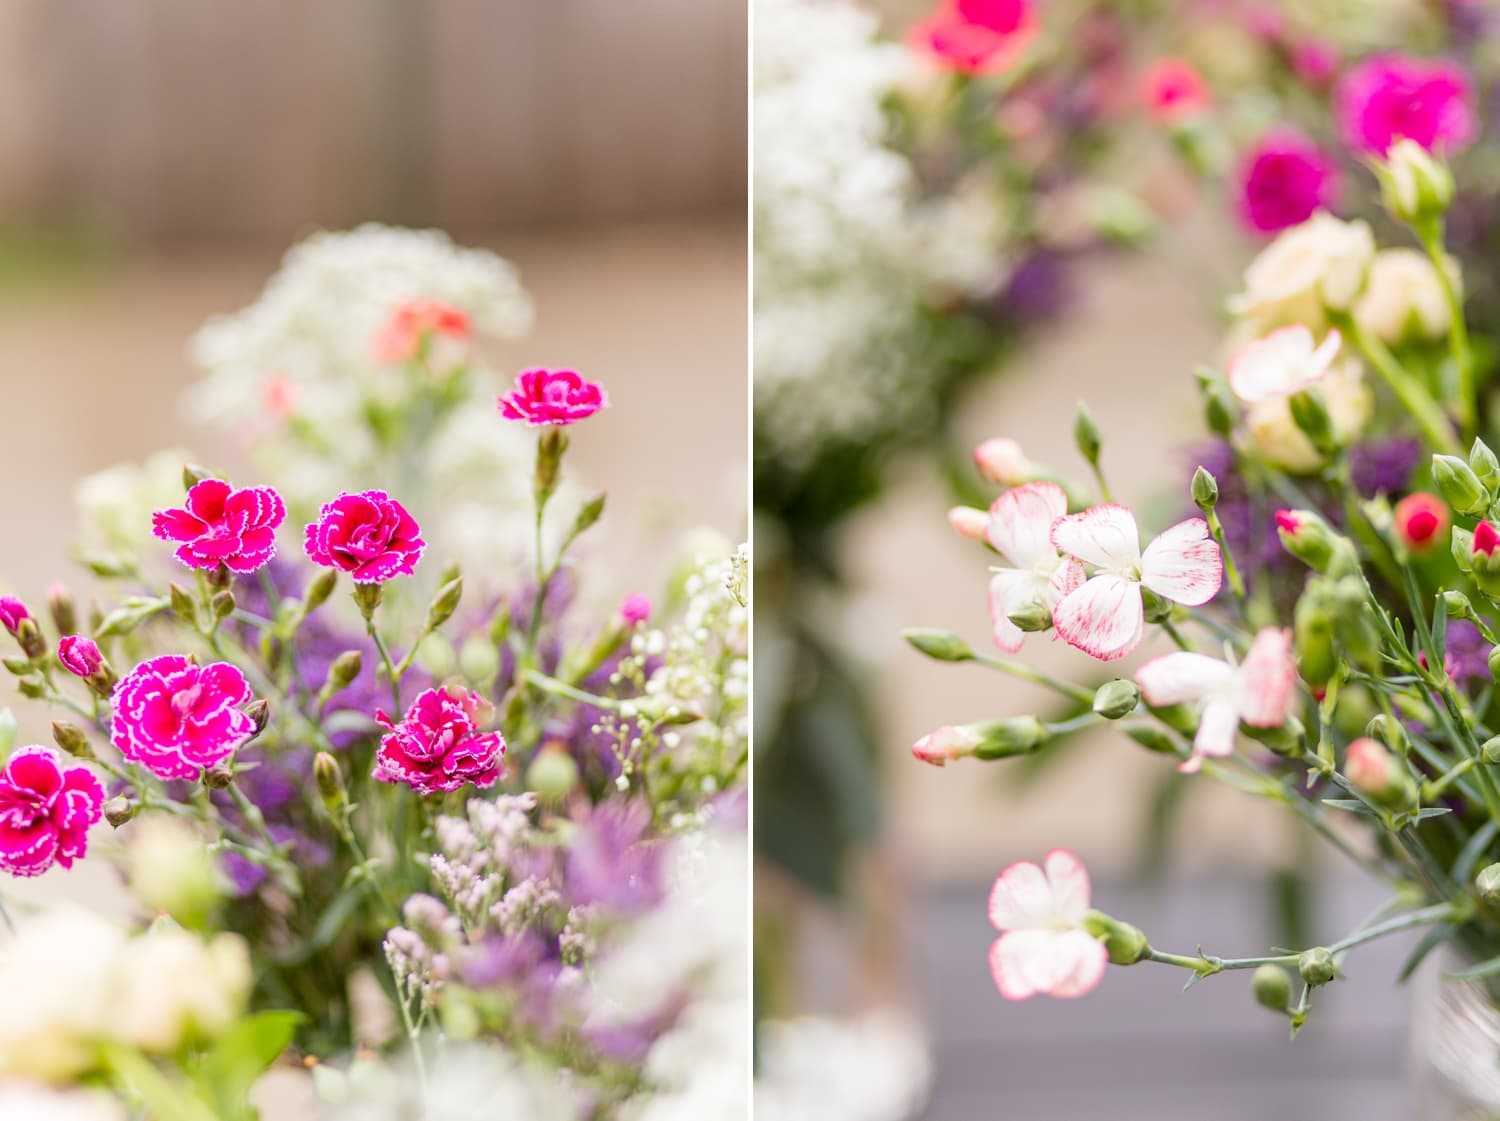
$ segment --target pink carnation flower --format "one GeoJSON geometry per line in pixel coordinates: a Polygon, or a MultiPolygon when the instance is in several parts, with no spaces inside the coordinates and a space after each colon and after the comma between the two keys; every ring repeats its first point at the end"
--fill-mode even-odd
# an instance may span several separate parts
{"type": "Polygon", "coordinates": [[[126,759],[140,763],[160,778],[193,781],[204,771],[223,762],[257,730],[253,719],[238,707],[251,699],[252,693],[241,671],[227,662],[200,666],[179,655],[164,655],[139,664],[118,684],[113,695],[112,742],[126,759]]]}
{"type": "Polygon", "coordinates": [[[1260,728],[1280,727],[1290,717],[1294,703],[1297,672],[1292,653],[1290,631],[1267,627],[1258,633],[1243,662],[1238,665],[1198,653],[1179,651],[1153,659],[1138,670],[1134,678],[1146,702],[1156,708],[1188,703],[1197,709],[1199,725],[1194,738],[1192,754],[1178,769],[1187,774],[1199,770],[1204,757],[1224,757],[1232,754],[1239,724],[1260,728]]]}
{"type": "Polygon", "coordinates": [[[968,74],[991,74],[1006,71],[1020,58],[1035,37],[1037,26],[1030,0],[943,0],[937,11],[913,27],[908,40],[913,49],[932,58],[945,69],[968,74]]]}
{"type": "Polygon", "coordinates": [[[268,487],[236,489],[220,479],[206,479],[195,484],[188,492],[185,508],[157,511],[153,516],[153,532],[158,539],[182,542],[175,554],[184,565],[199,569],[217,569],[221,564],[238,573],[252,573],[267,564],[276,553],[275,534],[285,517],[285,505],[275,489],[268,487]]]}
{"type": "Polygon", "coordinates": [[[407,363],[417,357],[425,339],[434,347],[441,345],[444,352],[443,359],[433,364],[444,368],[454,365],[465,357],[472,337],[472,329],[468,315],[461,309],[435,300],[412,300],[397,305],[372,342],[372,357],[381,364],[407,363]]]}
{"type": "Polygon", "coordinates": [[[317,564],[350,573],[355,582],[365,584],[380,583],[401,575],[412,575],[426,545],[418,524],[401,504],[382,491],[371,490],[358,494],[345,493],[323,506],[319,520],[305,528],[305,546],[308,556],[317,564]]]}
{"type": "Polygon", "coordinates": [[[382,782],[407,784],[422,794],[456,791],[469,784],[486,788],[500,779],[506,744],[500,732],[480,733],[478,722],[488,705],[478,694],[465,690],[428,689],[419,695],[398,724],[383,712],[377,712],[377,721],[389,730],[378,749],[373,777],[382,782]]]}
{"type": "Polygon", "coordinates": [[[79,635],[67,635],[60,640],[58,648],[58,660],[71,673],[80,678],[87,678],[98,672],[103,666],[103,657],[96,643],[89,638],[79,635]]]}
{"type": "Polygon", "coordinates": [[[86,855],[88,829],[101,820],[105,791],[99,779],[83,766],[66,766],[55,751],[42,746],[29,746],[16,751],[0,773],[0,869],[19,877],[39,876],[57,863],[66,869],[86,855]]]}
{"type": "Polygon", "coordinates": [[[1262,137],[1244,159],[1239,173],[1239,206],[1242,219],[1247,227],[1256,233],[1271,234],[1301,224],[1321,209],[1331,209],[1336,201],[1338,180],[1335,165],[1310,139],[1294,129],[1278,127],[1262,137]]]}
{"type": "Polygon", "coordinates": [[[1091,888],[1087,871],[1075,855],[1063,849],[1053,849],[1044,860],[1045,869],[1029,862],[1014,863],[997,877],[989,901],[989,918],[1001,934],[990,949],[989,960],[994,983],[1006,999],[1020,1001],[1041,993],[1062,999],[1081,996],[1095,988],[1103,977],[1108,958],[1104,944],[1082,927],[1090,906],[1091,888]]]}
{"type": "Polygon", "coordinates": [[[1022,608],[1037,604],[1050,613],[1060,601],[1084,582],[1084,567],[1076,560],[1061,554],[1051,541],[1052,526],[1068,512],[1067,495],[1056,482],[1033,482],[1011,489],[995,500],[990,509],[986,531],[987,538],[1009,567],[996,567],[989,589],[989,603],[994,641],[999,648],[1013,654],[1022,648],[1026,634],[1008,617],[1022,608]]]}
{"type": "Polygon", "coordinates": [[[1428,151],[1455,151],[1467,145],[1476,132],[1472,87],[1467,74],[1456,64],[1445,60],[1425,61],[1395,54],[1372,57],[1357,65],[1339,84],[1335,97],[1340,129],[1347,143],[1357,151],[1384,156],[1398,139],[1409,138],[1428,151]]]}
{"type": "Polygon", "coordinates": [[[23,602],[16,597],[0,597],[0,623],[12,636],[16,634],[22,622],[32,617],[29,611],[23,602]]]}
{"type": "Polygon", "coordinates": [[[1210,601],[1220,590],[1223,572],[1222,556],[1203,518],[1191,518],[1167,529],[1142,550],[1137,524],[1130,510],[1118,504],[1102,504],[1078,514],[1059,518],[1051,527],[1051,543],[1059,552],[1095,567],[1095,574],[1060,600],[1051,614],[1058,635],[1071,645],[1103,661],[1119,659],[1134,651],[1144,636],[1143,586],[1162,598],[1187,606],[1200,606],[1210,601]]]}
{"type": "Polygon", "coordinates": [[[1197,69],[1183,59],[1172,57],[1163,57],[1151,64],[1142,77],[1141,94],[1146,108],[1152,117],[1166,124],[1177,124],[1200,114],[1209,106],[1210,96],[1207,84],[1197,69]]]}
{"type": "Polygon", "coordinates": [[[506,419],[523,421],[532,426],[565,426],[586,418],[609,406],[607,396],[600,385],[586,380],[573,370],[551,370],[538,368],[521,373],[512,392],[498,400],[501,413],[506,419]]]}
{"type": "Polygon", "coordinates": [[[652,610],[652,604],[649,596],[643,593],[633,593],[625,597],[619,608],[619,613],[622,620],[626,625],[633,626],[648,619],[652,610]]]}

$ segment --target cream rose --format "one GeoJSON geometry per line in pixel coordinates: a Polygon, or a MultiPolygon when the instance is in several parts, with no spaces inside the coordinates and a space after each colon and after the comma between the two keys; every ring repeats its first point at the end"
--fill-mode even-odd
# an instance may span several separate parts
{"type": "Polygon", "coordinates": [[[1370,227],[1363,221],[1345,222],[1321,211],[1302,224],[1282,233],[1253,261],[1244,274],[1244,290],[1232,298],[1228,307],[1235,316],[1253,320],[1261,331],[1296,323],[1318,331],[1327,325],[1326,309],[1348,310],[1365,286],[1367,272],[1376,251],[1370,227]]]}
{"type": "MultiPolygon", "coordinates": [[[[1434,340],[1447,336],[1451,319],[1439,274],[1428,257],[1416,249],[1398,248],[1378,252],[1371,264],[1365,290],[1354,308],[1354,318],[1361,328],[1391,346],[1415,338],[1434,340]]],[[[1456,264],[1450,259],[1448,263],[1450,275],[1456,284],[1459,278],[1456,264]]]]}

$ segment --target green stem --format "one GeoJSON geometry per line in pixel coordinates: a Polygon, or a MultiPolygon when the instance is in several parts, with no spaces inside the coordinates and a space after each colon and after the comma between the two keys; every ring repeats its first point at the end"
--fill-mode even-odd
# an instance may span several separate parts
{"type": "Polygon", "coordinates": [[[522,671],[522,677],[527,683],[535,686],[545,692],[558,696],[608,710],[619,710],[622,702],[616,699],[604,697],[584,691],[533,669],[527,669],[522,671]]]}
{"type": "Polygon", "coordinates": [[[1211,508],[1205,511],[1206,520],[1213,539],[1218,544],[1223,562],[1225,576],[1235,597],[1243,604],[1246,594],[1244,582],[1225,537],[1222,525],[1215,509],[1211,508]]]}
{"type": "Polygon", "coordinates": [[[366,621],[366,630],[381,660],[382,666],[389,681],[394,709],[392,719],[400,719],[403,713],[403,706],[400,685],[400,676],[397,672],[389,650],[379,632],[372,614],[366,621]]]}
{"type": "Polygon", "coordinates": [[[1449,335],[1450,353],[1455,366],[1459,412],[1466,442],[1477,436],[1477,396],[1475,387],[1473,353],[1467,329],[1462,300],[1449,269],[1443,245],[1443,223],[1441,219],[1426,229],[1418,229],[1418,237],[1434,267],[1450,314],[1449,335]]]}
{"type": "Polygon", "coordinates": [[[1094,694],[1089,690],[1065,682],[1024,665],[982,655],[974,655],[972,661],[1016,678],[1045,686],[1064,696],[1083,704],[1092,704],[1094,694]]]}
{"type": "Polygon", "coordinates": [[[1334,317],[1335,324],[1363,355],[1405,407],[1434,450],[1453,455],[1462,455],[1460,445],[1453,433],[1450,421],[1437,402],[1419,380],[1408,374],[1382,342],[1362,330],[1351,315],[1338,312],[1334,317]]]}

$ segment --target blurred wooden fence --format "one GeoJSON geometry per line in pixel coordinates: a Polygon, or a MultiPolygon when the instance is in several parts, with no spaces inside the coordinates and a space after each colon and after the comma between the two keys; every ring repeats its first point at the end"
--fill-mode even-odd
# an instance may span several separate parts
{"type": "Polygon", "coordinates": [[[96,214],[146,242],[286,240],[310,224],[344,224],[371,217],[474,231],[545,223],[743,208],[746,165],[746,0],[5,0],[0,5],[0,223],[96,214]]]}

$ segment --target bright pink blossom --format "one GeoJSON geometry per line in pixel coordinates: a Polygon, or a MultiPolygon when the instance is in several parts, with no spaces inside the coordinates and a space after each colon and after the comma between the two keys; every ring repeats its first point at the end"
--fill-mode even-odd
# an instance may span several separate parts
{"type": "Polygon", "coordinates": [[[1394,525],[1399,538],[1410,549],[1418,553],[1430,551],[1444,543],[1451,524],[1451,513],[1446,503],[1438,496],[1425,492],[1414,492],[1398,502],[1393,512],[1394,525]]]}
{"type": "Polygon", "coordinates": [[[1051,542],[1058,551],[1096,568],[1093,576],[1062,598],[1051,613],[1056,631],[1066,642],[1101,660],[1116,660],[1134,651],[1144,636],[1143,586],[1164,599],[1188,606],[1199,606],[1211,600],[1221,588],[1223,569],[1222,558],[1203,518],[1188,519],[1164,531],[1142,551],[1135,517],[1124,505],[1105,504],[1056,520],[1051,531],[1051,542]]]}
{"type": "Polygon", "coordinates": [[[909,39],[912,48],[933,59],[944,68],[967,74],[992,74],[1008,70],[1029,47],[1038,30],[1030,0],[942,0],[938,10],[912,28],[909,39]]]}
{"type": "Polygon", "coordinates": [[[1199,721],[1191,756],[1178,767],[1185,773],[1197,772],[1204,758],[1230,756],[1240,723],[1257,728],[1274,728],[1286,723],[1295,702],[1296,667],[1292,655],[1290,631],[1267,627],[1258,633],[1242,663],[1236,664],[1193,652],[1177,651],[1149,661],[1136,672],[1135,680],[1148,704],[1159,708],[1186,703],[1196,709],[1199,721]]]}
{"type": "Polygon", "coordinates": [[[619,611],[622,620],[628,625],[633,626],[642,622],[649,618],[652,610],[652,604],[649,596],[643,593],[634,593],[625,597],[620,606],[619,611]]]}
{"type": "Polygon", "coordinates": [[[1147,110],[1155,119],[1167,124],[1175,124],[1201,114],[1209,105],[1210,97],[1208,86],[1197,69],[1181,58],[1163,57],[1152,63],[1143,75],[1141,83],[1141,96],[1147,110]]]}
{"type": "Polygon", "coordinates": [[[1291,47],[1291,60],[1294,72],[1307,85],[1317,88],[1326,87],[1336,74],[1339,64],[1338,48],[1332,42],[1310,38],[1291,47]]]}
{"type": "Polygon", "coordinates": [[[57,863],[66,869],[86,855],[88,829],[101,820],[105,792],[100,780],[85,767],[67,765],[55,751],[37,745],[17,750],[0,773],[0,870],[19,877],[39,876],[57,863]]]}
{"type": "Polygon", "coordinates": [[[425,340],[431,345],[442,344],[448,359],[435,365],[452,366],[465,355],[472,338],[472,329],[468,315],[461,309],[435,300],[410,300],[397,305],[372,342],[372,357],[381,364],[393,364],[411,361],[417,357],[425,340]]]}
{"type": "Polygon", "coordinates": [[[397,576],[412,574],[425,548],[419,525],[401,504],[382,491],[372,490],[357,494],[345,493],[323,506],[318,520],[305,528],[305,548],[308,555],[317,564],[350,573],[356,583],[381,583],[397,576]]]}
{"type": "Polygon", "coordinates": [[[22,622],[33,617],[23,602],[16,597],[0,597],[0,623],[13,637],[17,632],[22,622]]]}
{"type": "Polygon", "coordinates": [[[470,784],[480,787],[492,786],[501,776],[506,743],[500,732],[481,733],[478,725],[489,706],[479,695],[464,689],[430,689],[421,693],[398,724],[383,712],[376,713],[378,722],[389,730],[378,749],[374,777],[381,782],[403,783],[423,794],[456,791],[470,784]]]}
{"type": "Polygon", "coordinates": [[[1079,562],[1061,554],[1051,541],[1052,525],[1067,512],[1067,496],[1059,485],[1049,482],[1035,482],[1016,487],[997,498],[991,507],[986,532],[988,540],[1010,567],[996,567],[989,587],[989,605],[994,641],[1000,649],[1013,653],[1021,649],[1026,635],[1008,616],[1035,603],[1051,613],[1062,598],[1084,583],[1084,568],[1079,562]]]}
{"type": "Polygon", "coordinates": [[[1472,547],[1472,554],[1488,557],[1492,555],[1500,545],[1500,533],[1492,523],[1487,520],[1481,520],[1476,526],[1473,532],[1472,547]]]}
{"type": "Polygon", "coordinates": [[[103,657],[96,643],[88,637],[79,635],[67,635],[60,640],[58,648],[58,660],[71,673],[81,678],[87,678],[100,671],[103,666],[103,657]]]}
{"type": "Polygon", "coordinates": [[[1239,210],[1242,220],[1249,229],[1260,234],[1272,234],[1301,224],[1319,210],[1332,208],[1337,198],[1338,177],[1334,163],[1313,141],[1294,129],[1279,127],[1264,135],[1244,157],[1239,172],[1239,210]]]}
{"type": "Polygon", "coordinates": [[[1359,152],[1384,156],[1398,139],[1409,138],[1430,152],[1454,152],[1466,146],[1477,132],[1470,78],[1459,65],[1446,60],[1427,61],[1391,53],[1366,59],[1346,75],[1337,88],[1335,99],[1340,128],[1346,143],[1359,152]]]}
{"type": "Polygon", "coordinates": [[[584,379],[574,370],[551,370],[538,368],[521,372],[512,392],[498,400],[501,413],[506,419],[523,421],[532,426],[565,426],[589,417],[609,405],[603,386],[584,379]]]}
{"type": "Polygon", "coordinates": [[[991,946],[989,961],[994,982],[1004,998],[1019,1001],[1041,993],[1062,999],[1081,996],[1098,986],[1109,958],[1103,942],[1082,927],[1090,905],[1091,890],[1088,872],[1073,853],[1056,848],[1045,857],[1044,868],[1029,862],[1014,863],[998,876],[989,898],[989,918],[1002,935],[991,946]]]}
{"type": "Polygon", "coordinates": [[[157,511],[153,516],[153,532],[158,539],[181,542],[175,554],[184,565],[199,569],[217,569],[221,564],[238,573],[252,573],[267,564],[276,553],[276,531],[286,516],[284,502],[272,487],[235,489],[221,479],[206,479],[195,484],[188,492],[186,507],[157,511]]]}
{"type": "Polygon", "coordinates": [[[253,697],[251,690],[239,668],[223,662],[200,666],[179,655],[166,655],[139,664],[119,683],[113,695],[112,741],[126,759],[137,762],[162,779],[197,780],[202,771],[222,763],[257,730],[254,720],[239,708],[253,697]]]}

